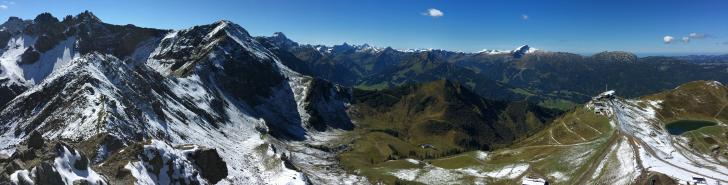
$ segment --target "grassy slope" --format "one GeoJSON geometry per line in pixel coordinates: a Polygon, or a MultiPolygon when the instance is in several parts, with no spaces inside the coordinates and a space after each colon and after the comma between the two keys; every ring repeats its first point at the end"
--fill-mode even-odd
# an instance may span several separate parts
{"type": "MultiPolygon", "coordinates": [[[[416,181],[436,169],[444,170],[451,174],[461,174],[451,182],[464,183],[485,182],[491,184],[510,184],[519,183],[522,176],[512,179],[498,179],[473,175],[463,174],[463,169],[470,169],[484,173],[502,169],[515,164],[528,165],[528,170],[522,175],[548,178],[550,184],[577,184],[582,177],[595,180],[589,183],[607,182],[614,179],[613,172],[621,169],[616,154],[616,149],[621,144],[628,144],[628,142],[621,142],[610,125],[607,118],[582,107],[578,107],[557,118],[545,127],[527,137],[518,139],[512,145],[489,152],[487,158],[479,158],[480,151],[473,151],[433,158],[413,158],[421,160],[420,164],[414,164],[402,159],[386,159],[387,151],[393,147],[380,147],[384,143],[389,143],[396,148],[402,148],[426,153],[435,151],[431,149],[422,149],[412,145],[405,140],[382,133],[368,133],[372,136],[364,136],[356,143],[361,145],[342,155],[343,163],[355,157],[370,156],[379,156],[385,161],[349,166],[373,180],[389,184],[407,182],[394,176],[393,172],[400,170],[418,170],[416,181]],[[375,150],[362,146],[379,147],[375,150]],[[593,173],[587,173],[588,169],[594,169],[593,173]],[[605,163],[599,169],[600,162],[605,163]],[[371,151],[379,151],[379,155],[371,151]]],[[[711,86],[709,82],[699,81],[682,85],[674,90],[643,97],[644,100],[664,100],[660,105],[664,108],[658,111],[658,116],[664,123],[684,119],[695,119],[716,121],[721,124],[687,132],[682,135],[690,140],[690,147],[698,152],[719,157],[728,153],[725,149],[728,142],[728,128],[725,124],[728,120],[728,111],[722,110],[728,102],[728,89],[724,86],[711,86]]]]}
{"type": "MultiPolygon", "coordinates": [[[[425,163],[430,163],[430,167],[420,164],[414,164],[401,160],[389,160],[371,165],[364,165],[356,166],[360,173],[376,181],[392,184],[397,178],[390,173],[398,170],[417,169],[425,169],[420,173],[421,177],[428,172],[425,170],[432,167],[448,170],[455,174],[459,173],[464,169],[471,169],[481,172],[491,172],[515,164],[525,164],[529,166],[526,175],[545,177],[556,184],[568,184],[577,179],[567,177],[576,177],[581,175],[588,164],[597,164],[601,159],[597,157],[597,151],[608,149],[613,142],[612,129],[605,117],[596,115],[585,109],[579,108],[557,119],[542,130],[527,138],[521,140],[507,148],[499,149],[489,152],[489,158],[478,158],[480,151],[472,151],[443,157],[421,160],[425,163]]],[[[465,175],[456,181],[462,183],[487,182],[493,184],[509,184],[520,183],[520,178],[510,179],[478,178],[465,175]]],[[[348,157],[378,156],[377,152],[363,153],[370,150],[358,145],[351,153],[342,154],[342,162],[346,162],[348,157]]],[[[388,142],[393,140],[383,139],[385,134],[376,134],[377,138],[365,137],[368,144],[388,142]]],[[[414,147],[413,150],[427,150],[414,147]]]]}
{"type": "MultiPolygon", "coordinates": [[[[352,171],[356,170],[374,180],[393,183],[395,178],[387,173],[393,168],[388,168],[391,161],[406,158],[425,160],[456,156],[460,153],[477,149],[488,150],[492,148],[501,148],[535,133],[546,126],[556,112],[523,102],[511,103],[483,99],[458,84],[440,80],[430,83],[376,92],[366,91],[355,93],[358,101],[352,114],[358,126],[351,137],[356,137],[351,150],[340,155],[340,159],[346,168],[352,171]],[[421,149],[420,144],[432,144],[434,148],[421,149]]],[[[456,162],[449,165],[464,164],[471,164],[476,161],[471,160],[466,162],[456,162]]],[[[470,155],[466,152],[460,155],[470,155]]]]}

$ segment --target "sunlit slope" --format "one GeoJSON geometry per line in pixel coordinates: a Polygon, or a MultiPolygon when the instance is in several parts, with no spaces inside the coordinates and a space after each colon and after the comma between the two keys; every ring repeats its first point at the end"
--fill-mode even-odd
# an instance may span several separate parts
{"type": "MultiPolygon", "coordinates": [[[[509,146],[488,151],[479,150],[432,158],[422,158],[402,156],[360,167],[354,172],[369,177],[373,182],[396,183],[452,184],[471,184],[475,183],[498,184],[508,184],[521,183],[525,177],[546,179],[551,184],[637,184],[654,181],[668,184],[692,179],[692,177],[702,177],[713,183],[728,178],[726,164],[726,116],[723,110],[726,103],[726,87],[716,82],[699,81],[685,84],[672,90],[644,97],[640,99],[624,99],[617,96],[598,98],[563,114],[538,131],[524,138],[519,139],[509,146]],[[709,120],[717,125],[690,130],[678,135],[671,135],[665,126],[677,120],[709,120]]],[[[368,147],[386,148],[379,151],[397,148],[397,144],[381,145],[388,142],[386,135],[380,133],[375,137],[368,137],[368,147]]],[[[408,146],[414,150],[427,150],[412,146],[408,146]]],[[[352,151],[363,151],[355,147],[352,151]]]]}
{"type": "Polygon", "coordinates": [[[375,181],[382,180],[393,182],[391,178],[380,177],[370,170],[381,165],[387,165],[388,161],[408,158],[420,160],[436,159],[474,150],[488,150],[505,147],[532,134],[545,127],[557,113],[549,109],[543,108],[527,102],[507,102],[484,99],[460,84],[443,80],[422,84],[405,86],[391,90],[373,91],[354,91],[356,102],[350,114],[357,124],[357,128],[352,135],[354,139],[349,150],[340,155],[341,161],[346,168],[352,171],[360,170],[375,181]]]}

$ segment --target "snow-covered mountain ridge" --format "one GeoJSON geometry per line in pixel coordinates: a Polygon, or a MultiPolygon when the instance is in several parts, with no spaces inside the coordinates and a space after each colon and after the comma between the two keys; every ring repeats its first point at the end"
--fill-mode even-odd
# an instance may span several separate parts
{"type": "MultiPolygon", "coordinates": [[[[39,183],[50,174],[35,173],[35,159],[20,157],[32,133],[41,133],[46,140],[59,140],[71,147],[85,149],[92,169],[102,175],[102,180],[86,180],[92,184],[99,184],[167,182],[174,184],[197,182],[203,184],[303,184],[310,181],[306,174],[289,163],[286,150],[288,140],[306,140],[312,134],[333,129],[350,129],[352,125],[346,114],[349,90],[325,81],[302,75],[281,64],[277,57],[254,40],[242,27],[226,20],[177,31],[158,30],[105,24],[88,11],[60,21],[48,14],[42,14],[32,21],[24,21],[28,25],[6,24],[2,29],[12,35],[2,53],[2,87],[10,92],[0,111],[0,154],[16,161],[14,170],[23,172],[8,171],[0,175],[0,181],[10,180],[39,183]],[[215,149],[226,165],[217,167],[225,170],[227,174],[218,179],[210,178],[203,165],[195,164],[195,154],[183,148],[189,145],[215,149]],[[128,152],[140,143],[144,143],[144,152],[128,152]],[[127,170],[108,169],[107,162],[117,164],[127,170]],[[162,157],[163,166],[154,165],[156,156],[162,157]],[[92,144],[84,142],[95,138],[108,138],[92,144]],[[19,90],[8,88],[17,86],[19,90]]],[[[73,184],[77,180],[61,173],[65,184],[73,184]]],[[[54,171],[62,171],[61,167],[49,167],[54,171]]]]}

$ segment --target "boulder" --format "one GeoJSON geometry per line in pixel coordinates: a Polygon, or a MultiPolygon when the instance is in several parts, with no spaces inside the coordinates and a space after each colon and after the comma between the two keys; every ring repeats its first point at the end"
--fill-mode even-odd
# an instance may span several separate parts
{"type": "Polygon", "coordinates": [[[28,144],[27,143],[28,147],[29,147],[33,149],[39,149],[43,147],[45,142],[44,139],[40,133],[36,131],[33,131],[27,140],[28,144]]]}
{"type": "Polygon", "coordinates": [[[40,53],[37,51],[31,46],[32,47],[27,48],[23,54],[21,54],[21,58],[20,62],[23,64],[31,64],[36,62],[40,57],[40,53]]]}
{"type": "Polygon", "coordinates": [[[190,154],[190,158],[193,159],[195,164],[199,167],[199,171],[201,172],[201,176],[209,182],[214,184],[227,177],[228,173],[226,164],[219,155],[215,149],[200,149],[190,154]]]}
{"type": "Polygon", "coordinates": [[[82,180],[77,180],[73,182],[73,185],[91,185],[91,183],[84,179],[80,179],[82,180]]]}
{"type": "Polygon", "coordinates": [[[35,167],[33,171],[34,172],[33,181],[37,184],[47,184],[49,185],[64,184],[64,183],[61,176],[60,175],[53,167],[50,163],[43,161],[45,162],[41,162],[39,166],[35,167]]]}
{"type": "Polygon", "coordinates": [[[73,165],[74,168],[78,170],[87,170],[88,168],[89,161],[85,154],[79,152],[81,158],[75,161],[73,165]]]}
{"type": "Polygon", "coordinates": [[[18,150],[17,153],[17,158],[23,161],[29,161],[35,159],[37,157],[35,152],[32,150],[18,150]]]}

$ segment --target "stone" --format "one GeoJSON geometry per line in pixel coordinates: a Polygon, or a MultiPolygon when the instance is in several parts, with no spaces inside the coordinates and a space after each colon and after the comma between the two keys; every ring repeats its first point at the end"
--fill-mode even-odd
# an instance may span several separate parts
{"type": "Polygon", "coordinates": [[[45,142],[43,136],[39,132],[35,131],[33,131],[27,140],[28,144],[28,148],[29,147],[33,149],[39,149],[43,147],[45,142]]]}
{"type": "Polygon", "coordinates": [[[37,184],[45,184],[52,185],[61,184],[65,184],[62,179],[59,173],[54,169],[52,165],[47,162],[41,162],[39,166],[35,167],[33,171],[34,172],[33,181],[37,184]]]}
{"type": "Polygon", "coordinates": [[[201,172],[201,176],[209,182],[215,184],[226,177],[227,177],[228,173],[226,164],[219,155],[215,149],[200,149],[191,154],[191,158],[193,159],[195,164],[199,167],[199,171],[201,172]]]}
{"type": "Polygon", "coordinates": [[[73,182],[73,185],[90,185],[91,183],[84,179],[80,179],[82,180],[77,180],[73,182]]]}
{"type": "Polygon", "coordinates": [[[78,170],[87,170],[88,168],[89,161],[85,154],[82,153],[81,154],[79,150],[80,157],[81,155],[80,159],[76,160],[73,165],[74,168],[78,170]]]}
{"type": "Polygon", "coordinates": [[[23,161],[29,161],[35,159],[37,157],[35,152],[32,150],[19,150],[17,153],[18,160],[19,159],[23,161]]]}

